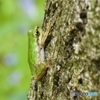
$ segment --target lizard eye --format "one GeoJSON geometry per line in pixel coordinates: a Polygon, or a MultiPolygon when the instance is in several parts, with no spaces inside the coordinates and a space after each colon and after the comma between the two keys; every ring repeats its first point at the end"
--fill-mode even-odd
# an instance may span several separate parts
{"type": "Polygon", "coordinates": [[[40,34],[39,31],[36,31],[35,34],[37,36],[41,35],[40,34]]]}
{"type": "Polygon", "coordinates": [[[38,31],[39,29],[38,25],[35,29],[35,35],[38,36],[40,35],[40,32],[38,31]]]}

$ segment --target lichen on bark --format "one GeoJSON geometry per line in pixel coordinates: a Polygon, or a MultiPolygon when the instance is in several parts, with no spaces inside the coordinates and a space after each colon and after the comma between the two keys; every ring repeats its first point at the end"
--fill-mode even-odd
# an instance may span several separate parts
{"type": "Polygon", "coordinates": [[[38,83],[37,89],[35,92],[33,89],[33,85],[31,85],[30,92],[28,95],[29,99],[30,100],[81,100],[99,100],[100,96],[100,95],[94,97],[84,96],[75,96],[71,97],[69,92],[98,92],[99,95],[100,93],[100,42],[100,33],[99,35],[100,29],[100,25],[99,20],[100,22],[100,15],[99,17],[100,11],[100,4],[99,0],[91,0],[93,1],[85,0],[47,0],[46,3],[44,19],[42,27],[45,33],[49,28],[49,36],[47,41],[45,42],[48,42],[45,51],[46,60],[50,60],[50,64],[46,74],[38,83]]]}

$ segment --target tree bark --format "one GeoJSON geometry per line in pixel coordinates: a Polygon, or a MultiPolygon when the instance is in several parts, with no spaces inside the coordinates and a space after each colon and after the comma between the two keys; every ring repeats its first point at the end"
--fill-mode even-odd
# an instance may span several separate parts
{"type": "Polygon", "coordinates": [[[49,63],[49,67],[46,74],[45,75],[38,83],[36,91],[32,88],[35,87],[31,84],[30,90],[28,96],[29,100],[99,100],[100,96],[100,44],[100,1],[98,0],[90,0],[92,1],[86,0],[46,0],[45,14],[43,23],[42,28],[44,32],[49,32],[49,35],[46,41],[45,52],[45,59],[50,62],[49,63]],[[70,96],[70,92],[98,92],[98,96],[70,96]]]}

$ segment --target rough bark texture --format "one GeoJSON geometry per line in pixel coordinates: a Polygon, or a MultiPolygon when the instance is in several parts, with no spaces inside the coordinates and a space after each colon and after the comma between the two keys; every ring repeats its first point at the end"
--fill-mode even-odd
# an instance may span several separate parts
{"type": "Polygon", "coordinates": [[[84,0],[47,0],[46,3],[45,13],[44,20],[42,27],[45,33],[49,28],[49,32],[50,36],[49,36],[47,41],[45,42],[48,42],[47,47],[45,47],[45,51],[46,59],[47,61],[49,58],[50,64],[50,68],[48,68],[46,75],[38,82],[37,89],[33,91],[33,85],[31,85],[30,91],[28,95],[29,100],[99,100],[100,98],[100,1],[98,0],[90,0],[92,1],[84,0]],[[71,97],[70,94],[71,90],[73,93],[74,91],[81,92],[98,92],[98,96],[90,96],[92,97],[86,96],[78,96],[71,97]]]}

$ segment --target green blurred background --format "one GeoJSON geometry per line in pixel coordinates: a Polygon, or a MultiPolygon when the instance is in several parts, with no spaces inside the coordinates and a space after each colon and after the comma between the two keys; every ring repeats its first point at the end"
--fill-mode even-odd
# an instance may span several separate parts
{"type": "Polygon", "coordinates": [[[30,85],[30,77],[31,75],[29,67],[27,60],[28,56],[27,54],[28,50],[28,39],[27,34],[28,30],[29,30],[33,28],[37,25],[41,25],[42,21],[43,21],[44,9],[44,4],[45,0],[0,0],[0,100],[27,100],[27,95],[30,85]]]}

